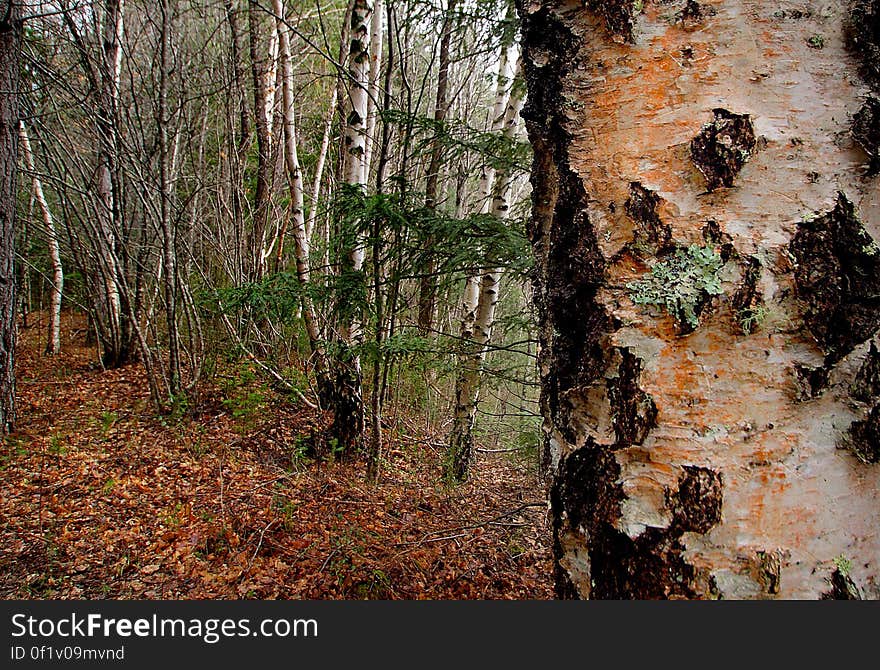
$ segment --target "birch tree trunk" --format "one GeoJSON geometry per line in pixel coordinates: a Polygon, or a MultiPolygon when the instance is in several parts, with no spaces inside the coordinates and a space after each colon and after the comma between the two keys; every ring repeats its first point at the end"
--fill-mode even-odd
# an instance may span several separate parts
{"type": "Polygon", "coordinates": [[[171,150],[168,137],[169,115],[168,90],[172,69],[171,38],[171,11],[168,0],[161,0],[159,8],[161,17],[160,30],[160,42],[158,126],[160,187],[160,223],[164,269],[163,282],[167,330],[168,369],[167,392],[173,402],[181,395],[182,385],[180,354],[180,340],[178,326],[178,310],[177,225],[172,219],[171,205],[174,196],[171,181],[171,150]]]}
{"type": "MultiPolygon", "coordinates": [[[[461,338],[466,342],[464,352],[460,358],[455,390],[455,412],[453,426],[450,436],[447,475],[458,481],[463,481],[467,478],[474,451],[473,429],[477,408],[484,363],[495,319],[495,314],[504,267],[490,267],[483,271],[478,292],[476,278],[468,278],[463,301],[463,316],[461,324],[461,338]],[[472,308],[477,291],[476,306],[472,308]]],[[[511,192],[511,172],[508,168],[502,167],[494,171],[490,213],[500,221],[507,221],[509,213],[509,200],[511,192]]],[[[504,128],[504,136],[511,141],[515,139],[520,111],[523,103],[522,95],[512,90],[500,125],[504,128]]],[[[487,258],[486,264],[490,265],[498,259],[487,258]]]]}
{"type": "Polygon", "coordinates": [[[228,159],[231,185],[229,191],[230,206],[232,215],[232,227],[236,242],[233,263],[233,275],[236,282],[244,281],[248,273],[245,263],[250,254],[247,250],[247,237],[245,233],[243,191],[244,174],[250,142],[250,116],[245,83],[244,48],[242,44],[242,31],[237,0],[224,0],[225,13],[230,32],[230,42],[232,74],[232,93],[234,104],[228,105],[229,126],[228,141],[229,146],[228,159]]]}
{"type": "MultiPolygon", "coordinates": [[[[344,130],[343,163],[342,171],[344,184],[354,190],[365,191],[367,177],[366,154],[366,124],[368,109],[368,90],[370,78],[370,60],[368,51],[372,6],[365,0],[354,0],[352,8],[349,56],[348,89],[349,109],[344,130]]],[[[360,358],[351,349],[363,340],[362,322],[358,305],[340,305],[340,318],[339,331],[341,343],[340,352],[336,357],[333,384],[334,392],[333,405],[334,421],[331,431],[337,443],[336,447],[341,454],[350,454],[362,445],[364,430],[364,409],[360,358]]],[[[358,233],[350,236],[353,240],[350,248],[343,250],[343,272],[353,285],[352,290],[358,294],[364,283],[363,267],[365,256],[365,243],[362,234],[358,233]]]]}
{"type": "MultiPolygon", "coordinates": [[[[302,313],[313,356],[313,363],[322,404],[327,402],[330,395],[326,355],[321,337],[314,305],[309,293],[310,279],[310,242],[307,230],[304,209],[304,187],[298,156],[293,90],[294,82],[290,45],[289,29],[285,22],[283,0],[273,0],[273,10],[275,14],[282,74],[282,111],[285,165],[286,165],[291,204],[290,213],[295,246],[294,250],[297,276],[302,292],[302,313]]],[[[320,182],[320,173],[315,177],[320,182]]]]}
{"type": "Polygon", "coordinates": [[[534,151],[532,217],[528,229],[537,260],[536,296],[541,330],[540,368],[558,596],[583,598],[840,598],[880,595],[880,467],[878,460],[877,350],[871,343],[880,324],[880,256],[874,241],[880,231],[880,188],[865,172],[871,158],[854,144],[850,126],[870,88],[859,74],[878,70],[877,2],[826,2],[822,13],[803,12],[803,3],[715,0],[644,4],[643,15],[629,2],[545,2],[518,2],[529,100],[524,113],[534,151]],[[845,25],[851,42],[865,47],[847,52],[845,25]],[[874,20],[851,19],[860,9],[874,20]]]}
{"type": "Polygon", "coordinates": [[[254,121],[257,142],[258,158],[252,220],[248,247],[251,263],[248,272],[248,281],[257,282],[263,277],[265,270],[265,261],[263,249],[269,219],[272,165],[270,115],[267,111],[269,97],[267,89],[267,59],[262,54],[263,22],[260,9],[255,2],[248,2],[248,18],[249,44],[254,95],[254,121]]]}
{"type": "MultiPolygon", "coordinates": [[[[449,108],[448,89],[450,58],[450,45],[454,23],[457,0],[449,0],[444,17],[438,56],[438,77],[434,110],[434,136],[431,143],[431,153],[426,175],[425,209],[432,213],[437,206],[440,171],[443,154],[443,128],[449,108]]],[[[424,333],[430,333],[433,327],[437,289],[436,264],[434,253],[435,240],[430,238],[425,241],[426,262],[422,270],[419,289],[418,316],[418,327],[424,333]]]]}
{"type": "Polygon", "coordinates": [[[19,132],[19,111],[18,98],[22,34],[21,5],[8,0],[0,8],[0,106],[0,434],[7,434],[13,429],[16,416],[15,397],[15,373],[14,369],[16,336],[15,238],[17,193],[17,156],[19,132]]]}
{"type": "MultiPolygon", "coordinates": [[[[132,342],[122,297],[123,271],[120,261],[123,210],[121,199],[121,167],[119,161],[119,98],[121,63],[121,43],[124,27],[124,0],[106,0],[104,5],[102,47],[98,79],[95,86],[97,99],[96,125],[98,138],[98,163],[96,173],[95,190],[98,201],[98,218],[100,234],[98,243],[105,291],[99,300],[99,311],[104,321],[104,364],[112,367],[124,365],[132,354],[132,342]]],[[[89,58],[83,50],[84,61],[89,58]]]]}
{"type": "Polygon", "coordinates": [[[379,84],[382,64],[383,30],[383,6],[381,0],[374,0],[371,17],[370,52],[369,51],[370,65],[369,86],[367,104],[365,156],[364,160],[365,180],[368,180],[376,141],[375,135],[380,101],[380,88],[379,84]]]}
{"type": "Polygon", "coordinates": [[[36,172],[34,159],[25,123],[21,122],[19,127],[22,156],[26,170],[30,173],[34,197],[37,202],[46,231],[46,237],[52,274],[52,285],[50,293],[50,301],[47,345],[44,353],[50,355],[59,354],[61,349],[60,338],[60,324],[64,279],[64,274],[61,259],[59,239],[56,230],[53,217],[44,193],[41,180],[36,172]]]}

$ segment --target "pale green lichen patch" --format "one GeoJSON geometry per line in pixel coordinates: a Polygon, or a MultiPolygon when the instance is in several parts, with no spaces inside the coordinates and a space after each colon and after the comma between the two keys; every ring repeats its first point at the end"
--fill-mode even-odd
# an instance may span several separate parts
{"type": "Polygon", "coordinates": [[[720,271],[724,263],[721,257],[713,248],[691,245],[685,248],[678,248],[670,258],[655,264],[648,275],[640,280],[628,283],[627,287],[634,304],[663,306],[674,318],[681,333],[690,333],[699,326],[699,317],[702,310],[712,297],[722,294],[720,271]]]}

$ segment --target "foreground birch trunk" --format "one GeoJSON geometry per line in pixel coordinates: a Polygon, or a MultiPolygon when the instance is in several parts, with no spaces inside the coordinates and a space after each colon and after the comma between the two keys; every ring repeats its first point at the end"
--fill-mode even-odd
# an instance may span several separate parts
{"type": "Polygon", "coordinates": [[[877,72],[877,63],[859,63],[859,55],[877,54],[877,2],[829,2],[821,15],[803,12],[803,3],[750,1],[647,3],[639,16],[630,2],[582,3],[519,1],[529,102],[524,113],[535,152],[530,236],[537,259],[536,293],[541,331],[540,365],[557,589],[562,598],[800,598],[880,596],[880,466],[878,462],[878,353],[870,343],[880,324],[880,255],[874,242],[880,232],[880,188],[865,172],[870,158],[852,141],[850,125],[870,87],[858,73],[877,72]],[[851,23],[850,42],[872,46],[849,52],[845,47],[845,24],[851,23]]]}

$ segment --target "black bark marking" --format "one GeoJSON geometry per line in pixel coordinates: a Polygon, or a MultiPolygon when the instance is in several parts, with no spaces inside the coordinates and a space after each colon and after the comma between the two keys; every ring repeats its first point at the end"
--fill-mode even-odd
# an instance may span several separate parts
{"type": "Polygon", "coordinates": [[[840,568],[836,568],[829,579],[831,589],[821,596],[821,600],[863,600],[862,595],[858,587],[849,575],[842,572],[840,568]]]}
{"type": "MultiPolygon", "coordinates": [[[[648,528],[634,540],[613,526],[625,497],[619,484],[620,468],[613,454],[590,439],[586,445],[563,460],[551,491],[551,504],[554,511],[554,535],[558,538],[567,528],[575,532],[584,531],[589,540],[591,587],[590,598],[595,599],[635,599],[698,598],[703,594],[694,587],[698,576],[696,569],[684,560],[685,548],[681,538],[687,532],[705,533],[721,520],[722,480],[720,475],[706,468],[686,467],[680,479],[678,493],[669,493],[669,504],[675,511],[675,520],[668,529],[648,528]]],[[[560,598],[582,597],[560,564],[561,543],[555,542],[556,562],[556,591],[560,598]]]]}
{"type": "Polygon", "coordinates": [[[876,89],[880,89],[880,0],[852,0],[850,10],[850,19],[846,27],[847,46],[861,59],[861,73],[865,80],[876,89]]]}
{"type": "Polygon", "coordinates": [[[745,256],[742,260],[742,269],[743,277],[739,287],[731,300],[731,305],[735,311],[737,322],[743,334],[748,335],[754,332],[760,325],[762,311],[764,307],[763,297],[758,290],[758,283],[761,277],[762,265],[759,259],[754,256],[745,256]]]}
{"type": "Polygon", "coordinates": [[[550,9],[544,6],[531,14],[521,8],[524,70],[529,94],[523,113],[534,152],[532,175],[532,212],[527,231],[537,262],[533,279],[535,300],[540,326],[542,382],[542,406],[546,416],[570,439],[575,439],[568,426],[565,394],[573,388],[588,385],[600,377],[606,368],[603,340],[613,326],[604,306],[597,300],[597,292],[604,282],[606,264],[587,213],[588,197],[581,179],[570,167],[568,152],[570,135],[566,128],[564,81],[577,63],[580,41],[550,9]]]}
{"type": "Polygon", "coordinates": [[[674,21],[681,24],[686,29],[694,29],[704,22],[705,18],[716,15],[717,11],[714,7],[707,5],[703,5],[695,0],[687,0],[684,7],[674,15],[674,21]]]}
{"type": "Polygon", "coordinates": [[[630,195],[625,204],[625,210],[627,214],[638,226],[635,236],[634,247],[649,246],[653,256],[668,250],[672,247],[670,226],[662,222],[657,212],[661,199],[655,192],[645,187],[640,182],[631,182],[630,187],[630,195]]]}
{"type": "Polygon", "coordinates": [[[632,0],[586,0],[585,3],[588,8],[602,17],[608,31],[618,39],[628,42],[634,42],[634,26],[635,18],[638,13],[636,9],[637,3],[632,0]]]}
{"type": "Polygon", "coordinates": [[[684,466],[684,473],[679,480],[678,491],[669,501],[674,512],[673,528],[682,532],[706,533],[721,520],[723,477],[718,473],[708,468],[693,466],[684,466]]]}
{"type": "Polygon", "coordinates": [[[827,386],[829,373],[828,369],[824,366],[814,367],[803,364],[795,363],[794,368],[798,390],[797,398],[802,401],[812,399],[820,396],[827,386]]]}
{"type": "Polygon", "coordinates": [[[871,402],[875,400],[880,400],[880,368],[880,353],[877,349],[876,345],[872,340],[869,350],[858,371],[854,381],[850,388],[850,393],[853,398],[865,402],[871,402]]]}
{"type": "Polygon", "coordinates": [[[874,175],[880,172],[880,100],[870,95],[861,108],[854,116],[851,130],[853,137],[869,156],[870,160],[868,171],[869,175],[874,175]]]}
{"type": "Polygon", "coordinates": [[[722,260],[725,263],[737,253],[731,236],[724,232],[716,220],[710,218],[705,225],[702,230],[703,239],[709,244],[717,247],[722,260]]]}
{"type": "Polygon", "coordinates": [[[714,120],[704,125],[690,144],[691,159],[706,179],[707,188],[710,192],[720,187],[731,187],[735,179],[754,151],[757,144],[753,126],[749,115],[736,114],[720,108],[713,110],[714,120]]]}
{"type": "Polygon", "coordinates": [[[642,367],[642,360],[630,352],[629,348],[621,348],[622,360],[618,368],[618,377],[607,380],[607,390],[612,412],[612,421],[617,440],[616,447],[621,448],[626,446],[643,444],[649,433],[657,424],[657,408],[652,396],[640,388],[639,383],[642,367]]]}
{"type": "Polygon", "coordinates": [[[789,248],[796,261],[795,282],[798,296],[806,305],[805,324],[826,354],[826,367],[831,367],[874,334],[880,325],[880,250],[857,218],[854,205],[840,192],[835,209],[814,219],[801,222],[789,248]]]}
{"type": "Polygon", "coordinates": [[[872,464],[880,462],[880,404],[876,404],[869,413],[867,419],[855,422],[850,426],[848,445],[855,455],[863,462],[867,464],[872,464]]]}

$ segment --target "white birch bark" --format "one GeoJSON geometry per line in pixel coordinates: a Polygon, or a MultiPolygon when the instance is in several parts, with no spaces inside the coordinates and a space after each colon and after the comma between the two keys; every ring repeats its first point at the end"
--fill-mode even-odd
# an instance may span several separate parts
{"type": "MultiPolygon", "coordinates": [[[[474,448],[472,432],[478,404],[482,371],[495,320],[495,314],[504,267],[489,267],[483,272],[477,292],[477,277],[469,277],[465,288],[461,334],[466,343],[459,362],[459,371],[456,383],[456,401],[453,427],[451,432],[447,469],[448,476],[460,481],[467,478],[474,448]]],[[[494,174],[490,213],[501,221],[507,220],[509,213],[511,186],[510,169],[500,168],[494,174]]],[[[515,140],[523,98],[516,88],[512,88],[501,122],[505,138],[515,140]]],[[[494,259],[487,259],[488,266],[494,259]]]]}
{"type": "Polygon", "coordinates": [[[383,9],[382,0],[374,0],[371,23],[370,49],[369,53],[370,65],[367,111],[364,166],[365,174],[365,179],[368,179],[372,161],[376,139],[375,135],[378,115],[380,91],[379,85],[382,62],[383,34],[383,9]]]}
{"type": "Polygon", "coordinates": [[[24,122],[20,122],[19,128],[21,145],[25,167],[30,174],[34,196],[38,204],[45,229],[48,250],[52,273],[52,286],[50,294],[50,303],[48,333],[48,339],[45,352],[50,355],[59,354],[61,349],[60,336],[60,322],[64,277],[59,241],[51,212],[43,190],[42,183],[35,169],[35,164],[27,130],[24,122]]]}

